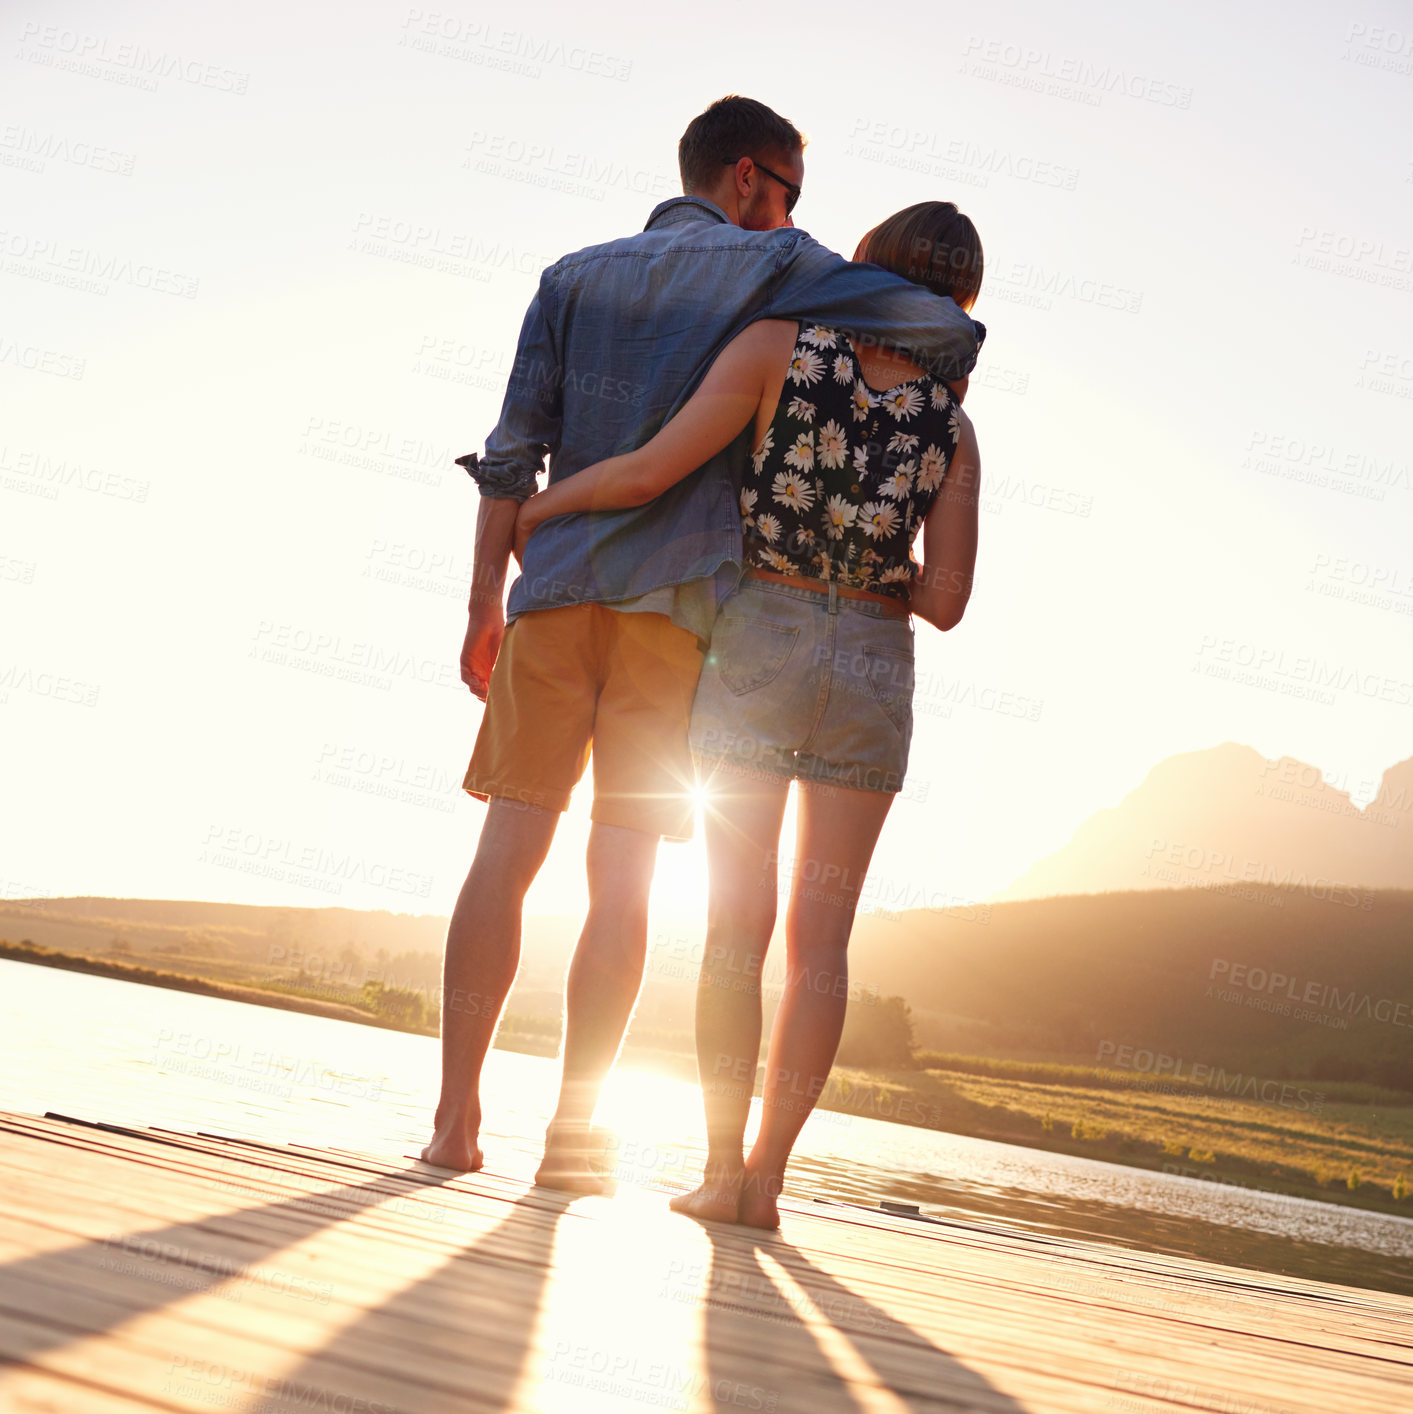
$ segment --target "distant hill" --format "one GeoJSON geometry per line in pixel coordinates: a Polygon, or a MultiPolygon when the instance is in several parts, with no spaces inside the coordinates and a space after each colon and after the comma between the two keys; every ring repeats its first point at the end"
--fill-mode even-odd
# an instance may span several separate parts
{"type": "Polygon", "coordinates": [[[1091,1064],[1111,1061],[1120,1045],[1181,1059],[1191,1064],[1241,1066],[1272,1076],[1367,1080],[1413,1089],[1413,890],[1326,893],[1323,889],[1226,885],[1219,888],[1118,892],[954,909],[943,915],[916,912],[860,917],[851,946],[851,978],[906,997],[914,1010],[920,1044],[965,1053],[1059,1058],[1091,1064]]]}
{"type": "Polygon", "coordinates": [[[1375,798],[1363,810],[1353,804],[1348,792],[1325,782],[1319,769],[1288,757],[1271,762],[1249,747],[1230,742],[1205,750],[1177,755],[1160,762],[1116,807],[1098,812],[1082,823],[1065,847],[1038,861],[1010,886],[993,896],[994,901],[1101,892],[1245,883],[1306,886],[1352,885],[1378,889],[1413,889],[1413,757],[1387,769],[1375,798]]]}
{"type": "MultiPolygon", "coordinates": [[[[1236,1067],[1271,1077],[1368,1080],[1413,1091],[1413,891],[1223,884],[1217,887],[1117,892],[859,917],[851,947],[851,993],[860,1003],[899,994],[910,1004],[920,1046],[967,1054],[1121,1065],[1120,1047],[1132,1047],[1139,1068],[1158,1068],[1160,1055],[1192,1065],[1236,1067]]],[[[398,987],[435,988],[447,920],[432,916],[144,900],[54,899],[0,903],[0,937],[104,957],[124,941],[134,962],[166,968],[190,967],[213,979],[245,984],[304,976],[358,988],[369,975],[398,987]]],[[[703,929],[661,941],[652,953],[636,1023],[646,1028],[690,1029],[703,929]]],[[[530,920],[522,972],[509,1008],[522,1015],[557,1015],[575,919],[530,920]]],[[[779,995],[784,940],[777,938],[765,976],[767,1013],[779,995]]]]}

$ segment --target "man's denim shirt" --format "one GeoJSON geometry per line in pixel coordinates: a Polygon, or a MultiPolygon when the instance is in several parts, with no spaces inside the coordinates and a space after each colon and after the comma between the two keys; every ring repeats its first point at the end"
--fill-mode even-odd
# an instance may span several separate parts
{"type": "MultiPolygon", "coordinates": [[[[486,496],[523,500],[534,492],[548,454],[550,483],[642,445],[683,405],[722,348],[749,323],[762,318],[807,319],[900,346],[937,376],[954,379],[972,371],[985,330],[953,303],[874,265],[848,262],[795,227],[755,233],[738,228],[711,201],[681,196],[657,205],[642,233],[569,254],[544,271],[525,318],[501,415],[482,456],[460,458],[486,496]]],[[[711,575],[742,560],[738,488],[753,442],[749,425],[730,446],[649,505],[627,510],[575,514],[552,519],[532,535],[509,599],[508,615],[583,602],[611,603],[711,575]]]]}

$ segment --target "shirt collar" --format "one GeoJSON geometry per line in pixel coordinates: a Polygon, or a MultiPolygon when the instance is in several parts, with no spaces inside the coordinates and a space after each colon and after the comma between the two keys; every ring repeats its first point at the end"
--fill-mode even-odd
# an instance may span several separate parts
{"type": "Polygon", "coordinates": [[[649,230],[659,226],[682,224],[690,221],[707,219],[730,225],[729,218],[721,208],[707,199],[697,196],[684,195],[668,199],[658,204],[649,216],[644,229],[649,230]]]}

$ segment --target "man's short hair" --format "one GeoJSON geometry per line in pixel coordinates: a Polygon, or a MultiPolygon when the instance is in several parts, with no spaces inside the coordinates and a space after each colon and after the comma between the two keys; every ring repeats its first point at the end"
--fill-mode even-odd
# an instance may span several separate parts
{"type": "Polygon", "coordinates": [[[714,186],[724,165],[747,155],[757,160],[762,156],[793,154],[803,148],[806,140],[793,124],[760,102],[736,95],[729,95],[718,100],[689,124],[679,143],[678,162],[684,193],[690,194],[714,186]]]}

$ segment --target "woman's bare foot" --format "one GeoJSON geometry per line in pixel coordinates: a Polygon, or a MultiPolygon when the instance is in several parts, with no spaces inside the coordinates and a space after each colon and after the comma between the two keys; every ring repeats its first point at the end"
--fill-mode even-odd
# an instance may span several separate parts
{"type": "Polygon", "coordinates": [[[481,1150],[475,1142],[467,1139],[463,1133],[445,1133],[438,1131],[431,1142],[420,1153],[421,1160],[428,1164],[461,1172],[473,1172],[483,1168],[484,1158],[481,1150]]]}
{"type": "Polygon", "coordinates": [[[778,1230],[780,1223],[777,1201],[783,1187],[783,1175],[752,1170],[748,1167],[745,1171],[736,1221],[743,1225],[768,1230],[778,1230]]]}
{"type": "Polygon", "coordinates": [[[547,1131],[544,1155],[535,1175],[536,1185],[581,1195],[603,1194],[610,1186],[606,1152],[612,1137],[606,1130],[551,1124],[547,1131]]]}
{"type": "Polygon", "coordinates": [[[744,1171],[744,1165],[738,1160],[734,1165],[711,1160],[707,1163],[702,1184],[690,1192],[678,1195],[668,1201],[672,1210],[699,1220],[735,1223],[739,1221],[738,1214],[744,1171]]]}

